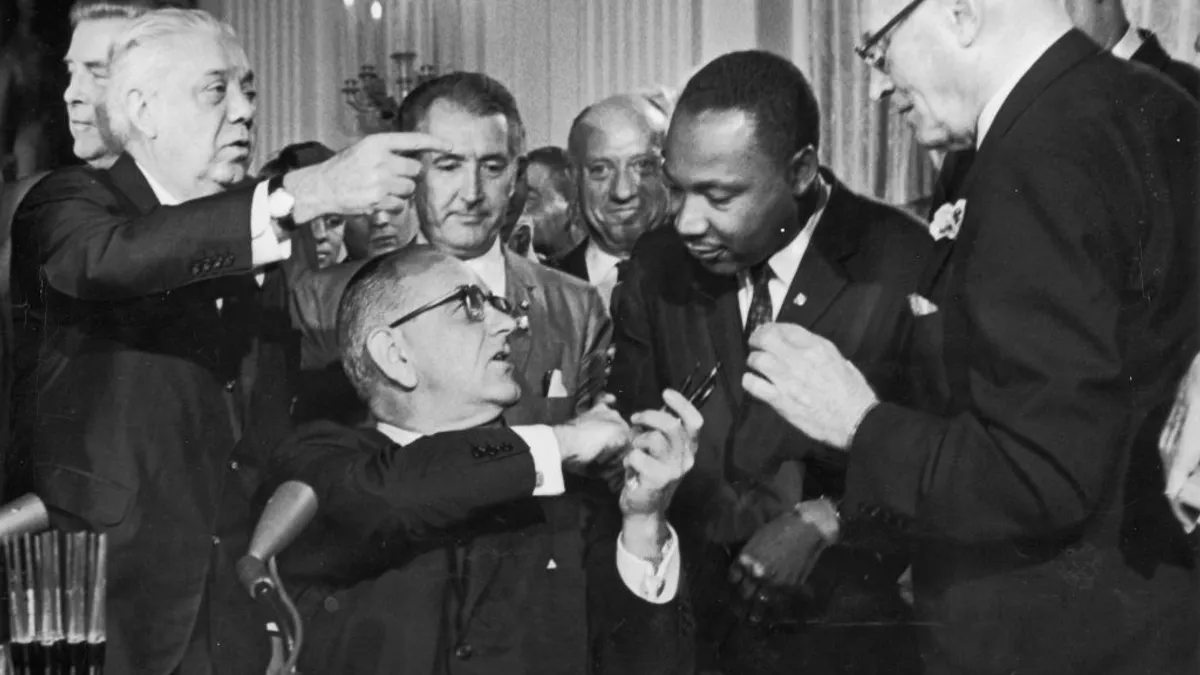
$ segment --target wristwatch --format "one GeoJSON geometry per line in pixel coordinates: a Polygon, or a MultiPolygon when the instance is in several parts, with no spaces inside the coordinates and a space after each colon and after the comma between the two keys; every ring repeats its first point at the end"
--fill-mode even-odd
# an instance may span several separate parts
{"type": "Polygon", "coordinates": [[[295,197],[283,187],[284,173],[270,178],[267,184],[268,208],[270,217],[276,221],[284,231],[293,231],[298,227],[292,215],[295,205],[295,197]]]}

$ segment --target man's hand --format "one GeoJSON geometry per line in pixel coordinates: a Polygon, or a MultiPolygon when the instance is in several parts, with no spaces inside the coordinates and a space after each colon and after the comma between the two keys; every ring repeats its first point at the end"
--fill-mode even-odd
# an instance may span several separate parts
{"type": "Polygon", "coordinates": [[[552,427],[557,440],[565,468],[581,472],[590,464],[604,460],[629,447],[632,433],[628,424],[611,406],[615,399],[612,395],[603,394],[592,408],[563,424],[552,427]]]}
{"type": "Polygon", "coordinates": [[[799,592],[824,549],[838,540],[839,527],[836,509],[828,500],[818,499],[804,502],[761,528],[745,546],[730,570],[730,581],[737,584],[748,620],[758,622],[766,618],[781,604],[785,604],[799,592]]]}
{"type": "Polygon", "coordinates": [[[633,439],[631,451],[624,457],[625,480],[620,499],[621,510],[626,517],[657,515],[664,513],[679,482],[693,465],[703,418],[697,409],[678,392],[668,389],[663,392],[664,403],[673,414],[657,410],[643,411],[632,416],[631,422],[641,429],[633,439]]]}
{"type": "Polygon", "coordinates": [[[284,180],[284,187],[296,200],[292,216],[297,223],[304,223],[324,214],[368,214],[381,211],[392,212],[402,210],[405,202],[413,193],[422,168],[418,154],[427,151],[449,152],[452,148],[447,141],[422,133],[390,132],[369,135],[323,163],[289,172],[284,180]]]}
{"type": "Polygon", "coordinates": [[[827,340],[795,324],[771,323],[756,330],[749,340],[750,353],[742,383],[747,393],[769,405],[794,427],[816,440],[838,449],[848,449],[858,425],[878,400],[860,371],[841,355],[837,347],[827,340]]]}
{"type": "Polygon", "coordinates": [[[642,559],[656,561],[668,536],[665,513],[678,484],[693,465],[703,419],[699,411],[677,392],[667,389],[663,395],[664,402],[673,415],[657,409],[634,414],[631,420],[640,430],[632,442],[632,449],[623,459],[624,479],[619,500],[620,509],[624,517],[622,540],[627,550],[642,559]]]}

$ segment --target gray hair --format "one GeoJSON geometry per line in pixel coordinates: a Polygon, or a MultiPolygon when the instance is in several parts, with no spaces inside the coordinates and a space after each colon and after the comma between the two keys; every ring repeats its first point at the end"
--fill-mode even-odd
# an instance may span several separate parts
{"type": "Polygon", "coordinates": [[[130,93],[137,90],[149,96],[155,94],[176,62],[170,53],[174,41],[186,36],[209,36],[225,45],[243,62],[249,61],[233,28],[203,10],[169,8],[151,11],[136,19],[114,43],[110,54],[109,81],[106,102],[109,126],[112,136],[120,146],[126,146],[134,132],[127,101],[130,93]]]}
{"type": "Polygon", "coordinates": [[[85,0],[75,4],[70,11],[70,24],[73,28],[86,21],[116,19],[132,20],[138,18],[152,9],[148,2],[112,2],[90,1],[85,0]]]}

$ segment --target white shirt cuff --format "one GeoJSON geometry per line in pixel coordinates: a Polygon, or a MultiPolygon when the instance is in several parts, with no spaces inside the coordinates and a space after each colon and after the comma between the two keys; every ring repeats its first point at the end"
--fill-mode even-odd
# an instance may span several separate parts
{"type": "Polygon", "coordinates": [[[556,436],[548,425],[527,425],[510,427],[529,446],[537,478],[532,496],[538,497],[562,495],[565,491],[565,484],[562,467],[562,457],[556,436]]]}
{"type": "Polygon", "coordinates": [[[640,558],[628,551],[623,544],[622,535],[618,535],[616,551],[616,563],[619,575],[627,587],[638,597],[655,604],[665,604],[673,600],[677,593],[680,576],[681,557],[678,551],[678,538],[674,529],[668,524],[669,537],[663,546],[661,562],[656,566],[650,562],[640,558]]]}
{"type": "Polygon", "coordinates": [[[281,240],[276,235],[277,228],[273,226],[268,203],[267,181],[261,181],[255,189],[251,209],[251,233],[252,265],[256,268],[288,259],[291,255],[292,245],[290,237],[286,236],[281,240]]]}

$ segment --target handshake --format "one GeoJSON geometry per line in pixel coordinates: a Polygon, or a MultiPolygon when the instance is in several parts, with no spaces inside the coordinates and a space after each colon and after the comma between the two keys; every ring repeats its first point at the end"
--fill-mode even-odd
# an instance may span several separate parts
{"type": "Polygon", "coordinates": [[[552,427],[561,452],[564,468],[577,473],[593,473],[598,468],[606,472],[622,471],[624,478],[620,493],[620,508],[625,517],[662,517],[679,482],[693,465],[703,419],[698,410],[680,393],[667,389],[663,395],[665,410],[649,410],[634,414],[628,423],[612,406],[615,400],[610,394],[603,394],[592,408],[566,423],[552,427]]]}

